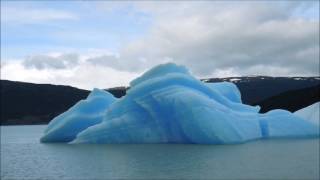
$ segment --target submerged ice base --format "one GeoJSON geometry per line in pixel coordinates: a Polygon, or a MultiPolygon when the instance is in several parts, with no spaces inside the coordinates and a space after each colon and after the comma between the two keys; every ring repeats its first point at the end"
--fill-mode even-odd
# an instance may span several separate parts
{"type": "Polygon", "coordinates": [[[203,83],[192,76],[185,67],[170,63],[155,67],[130,83],[131,87],[126,96],[119,99],[114,98],[110,93],[96,89],[88,96],[87,100],[82,101],[50,122],[44,135],[41,139],[42,142],[100,143],[187,143],[210,144],[228,144],[245,142],[253,139],[287,137],[295,138],[300,137],[319,137],[319,126],[299,116],[284,110],[274,110],[264,114],[259,113],[260,108],[242,104],[239,89],[232,83],[203,83]]]}

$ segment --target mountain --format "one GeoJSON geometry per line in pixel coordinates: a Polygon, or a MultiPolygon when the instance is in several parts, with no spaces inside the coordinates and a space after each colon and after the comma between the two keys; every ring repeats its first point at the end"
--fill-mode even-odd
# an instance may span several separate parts
{"type": "Polygon", "coordinates": [[[315,86],[320,84],[320,77],[280,77],[258,76],[247,76],[245,77],[236,77],[220,78],[216,78],[202,79],[202,81],[207,82],[220,82],[224,81],[231,82],[235,83],[241,92],[242,100],[245,104],[253,105],[271,97],[290,90],[295,90],[315,86]]]}
{"type": "Polygon", "coordinates": [[[261,108],[260,112],[263,113],[273,109],[285,109],[294,112],[310,105],[320,101],[320,85],[316,85],[311,87],[288,91],[284,92],[272,97],[266,99],[256,103],[255,104],[260,106],[261,108]]]}
{"type": "MultiPolygon", "coordinates": [[[[89,91],[67,86],[44,84],[36,84],[4,80],[0,80],[0,84],[1,90],[0,94],[1,100],[1,125],[35,124],[46,124],[53,118],[68,109],[81,99],[85,99],[89,93],[89,91]]],[[[319,95],[311,95],[310,93],[315,91],[319,92],[320,78],[318,77],[281,77],[252,76],[248,77],[239,77],[219,78],[201,79],[205,82],[219,82],[226,81],[235,83],[241,91],[242,99],[244,103],[252,105],[262,105],[262,112],[273,108],[282,107],[285,109],[291,110],[310,105],[309,102],[319,101],[319,95]],[[308,96],[308,101],[302,102],[303,98],[308,96]]],[[[117,97],[124,96],[128,87],[117,87],[115,88],[105,89],[117,97]]]]}
{"type": "Polygon", "coordinates": [[[68,86],[53,85],[47,84],[36,84],[3,80],[1,80],[1,124],[43,124],[47,123],[54,117],[72,106],[81,99],[84,99],[89,93],[89,91],[84,90],[68,86]]]}
{"type": "Polygon", "coordinates": [[[104,89],[109,92],[115,96],[115,97],[119,98],[125,95],[127,90],[130,88],[123,86],[120,87],[116,87],[107,89],[104,89]]]}

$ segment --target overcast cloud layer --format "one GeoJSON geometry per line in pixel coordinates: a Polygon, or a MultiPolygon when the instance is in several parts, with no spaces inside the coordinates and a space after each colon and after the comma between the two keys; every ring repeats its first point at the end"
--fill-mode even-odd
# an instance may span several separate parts
{"type": "MultiPolygon", "coordinates": [[[[319,76],[319,2],[282,2],[269,3],[255,2],[232,3],[212,2],[148,2],[126,3],[104,2],[89,5],[108,16],[123,12],[134,21],[143,25],[148,24],[141,35],[134,39],[121,44],[116,50],[100,49],[93,49],[89,47],[85,50],[72,47],[68,50],[43,54],[34,53],[19,59],[12,60],[2,59],[1,70],[1,79],[6,79],[42,83],[66,84],[88,89],[95,87],[102,88],[125,85],[131,80],[149,68],[160,63],[173,62],[187,66],[197,77],[214,77],[248,75],[291,76],[319,76]]],[[[79,21],[81,16],[71,12],[64,12],[60,15],[54,15],[52,8],[49,15],[41,19],[37,18],[26,20],[27,23],[41,23],[46,21],[79,21]]],[[[10,11],[15,11],[11,9],[6,15],[3,26],[14,22],[24,24],[21,18],[11,17],[10,11]]],[[[30,13],[35,13],[42,10],[34,10],[30,13]]]]}

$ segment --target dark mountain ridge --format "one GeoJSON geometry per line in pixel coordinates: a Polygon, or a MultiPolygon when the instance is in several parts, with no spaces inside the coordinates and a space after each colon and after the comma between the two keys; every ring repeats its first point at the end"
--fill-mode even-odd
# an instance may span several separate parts
{"type": "Polygon", "coordinates": [[[281,77],[259,76],[248,76],[244,77],[238,77],[216,78],[202,79],[202,81],[207,82],[221,82],[226,81],[235,83],[241,92],[242,100],[245,104],[249,104],[251,105],[256,104],[268,98],[276,95],[290,90],[295,90],[315,86],[320,84],[320,77],[281,77]]]}
{"type": "Polygon", "coordinates": [[[1,124],[46,124],[54,117],[65,111],[81,99],[85,99],[89,93],[89,91],[84,90],[76,88],[69,86],[55,85],[45,84],[34,84],[30,83],[1,80],[1,124]]]}
{"type": "Polygon", "coordinates": [[[277,109],[285,109],[294,112],[302,108],[306,107],[319,101],[320,101],[320,85],[310,87],[296,90],[287,91],[261,101],[256,103],[257,106],[258,104],[261,108],[260,113],[264,113],[270,111],[268,110],[277,109]]]}

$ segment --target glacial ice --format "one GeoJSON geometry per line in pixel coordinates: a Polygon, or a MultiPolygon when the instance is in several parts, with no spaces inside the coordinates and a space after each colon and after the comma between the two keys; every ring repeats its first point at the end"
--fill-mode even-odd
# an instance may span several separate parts
{"type": "Polygon", "coordinates": [[[130,83],[131,88],[127,92],[126,96],[117,99],[107,92],[95,89],[86,100],[78,103],[66,112],[51,121],[41,140],[43,142],[99,143],[187,143],[210,144],[229,144],[245,142],[251,140],[264,138],[299,137],[319,137],[319,130],[316,125],[305,119],[284,110],[274,110],[264,114],[259,113],[260,107],[242,104],[239,89],[232,83],[204,83],[193,77],[185,67],[176,65],[172,63],[168,63],[154,67],[130,83]]]}
{"type": "Polygon", "coordinates": [[[45,131],[45,135],[41,139],[42,142],[67,142],[71,141],[75,138],[77,134],[90,126],[97,124],[101,122],[106,111],[108,107],[112,103],[117,99],[111,94],[103,90],[95,89],[89,94],[86,100],[82,100],[77,103],[67,111],[60,115],[54,118],[49,124],[45,131]]]}
{"type": "Polygon", "coordinates": [[[320,107],[320,101],[309,106],[299,110],[293,113],[296,115],[309,121],[314,124],[318,126],[320,125],[320,113],[319,115],[320,107]]]}
{"type": "Polygon", "coordinates": [[[234,83],[226,82],[220,82],[218,83],[207,83],[205,84],[214,91],[220,92],[219,93],[223,96],[224,96],[230,100],[231,101],[239,103],[242,103],[241,96],[240,92],[236,85],[234,83]]]}

